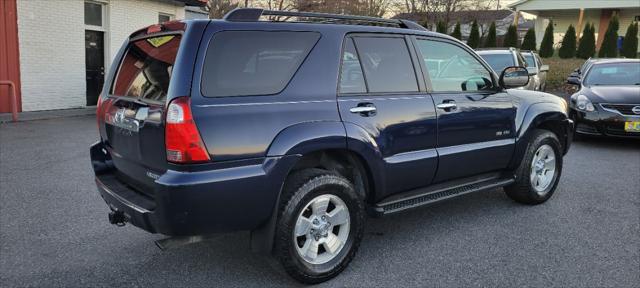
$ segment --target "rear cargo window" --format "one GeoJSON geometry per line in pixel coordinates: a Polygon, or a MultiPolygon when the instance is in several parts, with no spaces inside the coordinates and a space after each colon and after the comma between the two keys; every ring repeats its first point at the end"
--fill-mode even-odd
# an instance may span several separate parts
{"type": "Polygon", "coordinates": [[[228,31],[217,33],[213,38],[207,50],[203,71],[202,82],[202,92],[205,97],[268,95],[277,94],[284,89],[320,37],[319,33],[311,32],[228,31]]]}
{"type": "Polygon", "coordinates": [[[143,39],[130,43],[119,67],[116,78],[112,87],[111,94],[118,96],[125,96],[158,101],[164,101],[166,98],[172,72],[180,42],[181,35],[168,35],[164,36],[143,39]]]}

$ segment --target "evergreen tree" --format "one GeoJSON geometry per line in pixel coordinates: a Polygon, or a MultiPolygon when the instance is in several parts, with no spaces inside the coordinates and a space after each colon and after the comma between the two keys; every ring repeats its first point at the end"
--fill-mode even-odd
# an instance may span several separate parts
{"type": "Polygon", "coordinates": [[[510,25],[505,36],[504,40],[503,47],[511,47],[518,48],[518,38],[517,27],[514,25],[510,25]]]}
{"type": "Polygon", "coordinates": [[[553,46],[554,42],[554,34],[553,21],[549,21],[549,23],[545,31],[540,47],[540,51],[539,55],[544,58],[548,58],[553,56],[554,52],[553,46]]]}
{"type": "Polygon", "coordinates": [[[530,28],[525,35],[523,40],[522,42],[521,49],[524,50],[529,50],[536,51],[536,37],[534,28],[530,28]]]}
{"type": "Polygon", "coordinates": [[[492,22],[489,29],[488,34],[485,40],[484,45],[483,47],[490,48],[497,47],[496,31],[496,27],[495,22],[492,22]]]}
{"type": "Polygon", "coordinates": [[[622,56],[629,58],[638,58],[638,22],[634,22],[629,25],[625,37],[623,41],[622,50],[622,56]]]}
{"type": "Polygon", "coordinates": [[[459,40],[463,39],[462,38],[460,23],[461,22],[457,22],[453,31],[451,35],[449,35],[459,40]]]}
{"type": "Polygon", "coordinates": [[[613,16],[610,21],[598,54],[598,58],[614,58],[618,56],[617,42],[618,36],[619,22],[617,16],[613,16]]]}
{"type": "Polygon", "coordinates": [[[559,50],[559,57],[565,59],[574,58],[576,53],[576,31],[572,24],[570,25],[567,30],[563,38],[561,47],[559,50]]]}
{"type": "Polygon", "coordinates": [[[469,37],[467,41],[467,43],[470,47],[474,49],[479,47],[480,41],[480,34],[478,25],[477,21],[474,20],[472,24],[472,25],[469,37]]]}
{"type": "Polygon", "coordinates": [[[438,21],[437,24],[436,28],[436,32],[440,33],[447,34],[447,25],[446,23],[442,21],[438,21]]]}
{"type": "Polygon", "coordinates": [[[587,23],[583,31],[583,34],[581,38],[579,43],[578,48],[576,55],[578,58],[587,59],[594,56],[596,48],[595,29],[593,24],[587,23]]]}

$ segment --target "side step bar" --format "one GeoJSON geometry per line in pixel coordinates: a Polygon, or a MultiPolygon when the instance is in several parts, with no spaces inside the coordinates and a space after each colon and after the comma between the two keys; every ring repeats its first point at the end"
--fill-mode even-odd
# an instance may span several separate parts
{"type": "Polygon", "coordinates": [[[404,193],[405,197],[392,197],[395,199],[385,199],[372,207],[375,214],[380,216],[398,212],[408,209],[435,203],[467,194],[505,186],[514,182],[514,178],[493,178],[495,179],[482,180],[464,184],[445,187],[442,186],[422,188],[417,190],[404,193]]]}

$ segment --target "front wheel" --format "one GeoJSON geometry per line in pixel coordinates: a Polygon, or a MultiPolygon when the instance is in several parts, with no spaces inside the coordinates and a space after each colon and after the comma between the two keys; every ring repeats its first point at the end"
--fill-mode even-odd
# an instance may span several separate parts
{"type": "Polygon", "coordinates": [[[362,238],[365,218],[364,202],[357,195],[352,183],[341,175],[323,169],[307,169],[293,174],[288,179],[283,192],[283,196],[287,197],[280,212],[276,237],[276,256],[288,274],[301,282],[311,284],[323,282],[334,277],[344,270],[354,256],[362,238]]]}
{"type": "Polygon", "coordinates": [[[521,163],[516,171],[516,182],[504,188],[506,193],[511,199],[520,203],[533,205],[542,203],[546,201],[551,197],[555,190],[559,181],[562,169],[562,159],[561,146],[560,142],[555,134],[546,130],[534,130],[531,140],[521,163]]]}

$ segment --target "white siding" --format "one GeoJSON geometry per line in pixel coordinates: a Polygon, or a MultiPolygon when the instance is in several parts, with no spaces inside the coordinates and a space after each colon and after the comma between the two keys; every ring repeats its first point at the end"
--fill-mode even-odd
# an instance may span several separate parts
{"type": "Polygon", "coordinates": [[[184,19],[185,11],[183,6],[177,5],[172,2],[166,2],[155,0],[154,1],[148,0],[143,1],[137,0],[118,0],[116,1],[110,1],[108,6],[109,20],[108,26],[109,44],[111,52],[107,57],[110,64],[115,55],[129,35],[136,30],[153,24],[157,24],[158,20],[158,13],[174,15],[174,19],[184,19]]]}
{"type": "Polygon", "coordinates": [[[23,111],[58,109],[81,107],[86,104],[85,87],[84,30],[84,5],[82,1],[72,0],[44,1],[21,0],[17,1],[21,86],[23,111]]]}
{"type": "Polygon", "coordinates": [[[524,11],[529,10],[535,10],[539,11],[544,10],[553,10],[576,9],[582,8],[587,9],[606,9],[629,8],[635,8],[640,6],[638,0],[530,0],[526,1],[519,1],[509,5],[510,7],[514,7],[518,10],[524,11]]]}
{"type": "MultiPolygon", "coordinates": [[[[86,106],[84,0],[49,0],[45,1],[29,0],[18,0],[17,2],[22,102],[24,111],[63,109],[82,107],[86,106]]],[[[174,15],[174,19],[185,19],[184,6],[176,2],[159,0],[93,0],[105,4],[106,9],[105,30],[105,48],[106,68],[108,70],[114,56],[130,33],[140,28],[157,23],[159,13],[174,15]]]]}
{"type": "MultiPolygon", "coordinates": [[[[579,9],[574,9],[572,10],[540,11],[536,20],[535,19],[536,40],[539,47],[549,20],[551,18],[554,22],[554,42],[556,46],[561,42],[568,27],[572,24],[576,30],[579,18],[579,9]]],[[[621,9],[619,12],[620,27],[617,33],[621,36],[624,36],[628,27],[635,17],[640,15],[640,8],[635,8],[633,9],[621,9]]],[[[597,9],[595,10],[585,10],[582,27],[578,33],[582,33],[584,26],[588,23],[594,24],[596,39],[598,39],[600,20],[602,10],[597,9]]]]}

